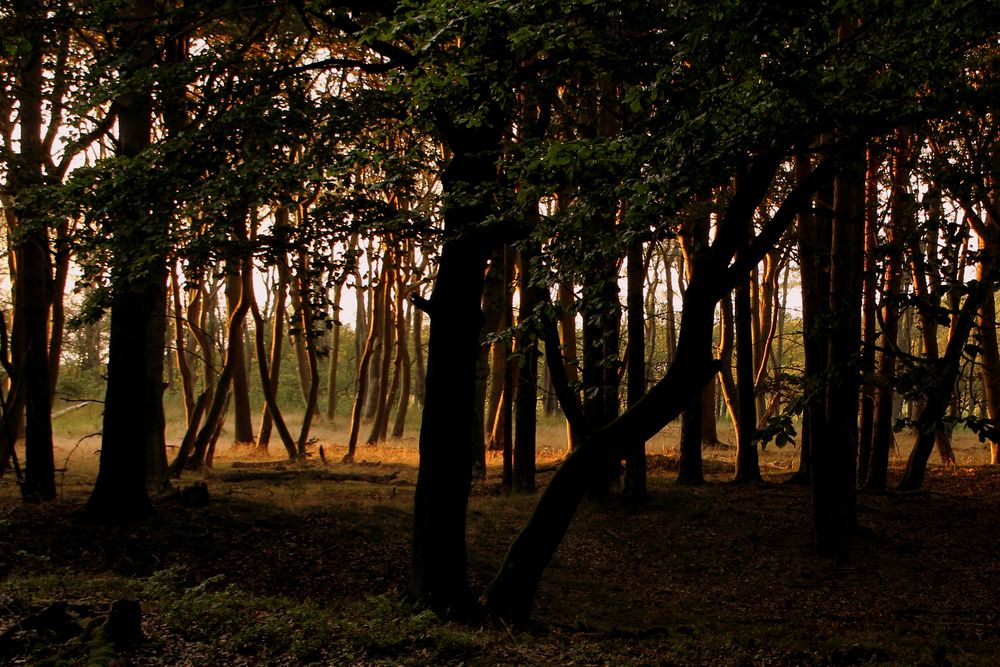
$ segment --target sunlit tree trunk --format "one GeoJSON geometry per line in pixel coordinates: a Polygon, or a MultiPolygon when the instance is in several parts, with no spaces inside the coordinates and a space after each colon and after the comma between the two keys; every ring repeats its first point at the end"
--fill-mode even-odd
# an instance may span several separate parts
{"type": "MultiPolygon", "coordinates": [[[[232,342],[236,347],[227,353],[233,355],[234,365],[232,384],[232,397],[234,424],[234,444],[253,446],[254,432],[251,418],[250,395],[246,359],[245,312],[244,320],[240,322],[238,335],[232,337],[232,342]]],[[[231,273],[226,276],[225,288],[228,308],[231,315],[237,308],[242,296],[241,291],[242,283],[240,275],[231,273]]]]}
{"type": "Polygon", "coordinates": [[[893,440],[896,398],[893,383],[896,373],[896,348],[899,331],[900,311],[899,301],[902,296],[902,232],[913,225],[909,222],[904,222],[904,218],[912,218],[915,214],[915,204],[910,189],[910,176],[912,164],[907,134],[900,132],[896,134],[901,140],[891,156],[891,179],[889,220],[886,232],[888,255],[885,266],[879,358],[876,376],[879,383],[876,393],[874,422],[871,449],[871,459],[866,478],[859,476],[866,489],[882,491],[887,487],[889,458],[893,440]]]}
{"type": "MultiPolygon", "coordinates": [[[[574,306],[575,298],[573,284],[563,282],[558,285],[558,300],[560,316],[559,326],[560,336],[560,344],[568,381],[571,387],[576,388],[579,384],[576,314],[574,306]]],[[[578,439],[574,436],[572,424],[567,420],[566,424],[567,442],[567,451],[571,451],[576,445],[578,439]]]]}

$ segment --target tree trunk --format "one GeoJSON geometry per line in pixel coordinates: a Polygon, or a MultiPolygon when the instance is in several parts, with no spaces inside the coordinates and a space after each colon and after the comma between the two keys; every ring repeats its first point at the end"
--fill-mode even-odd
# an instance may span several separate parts
{"type": "Polygon", "coordinates": [[[395,419],[391,433],[391,437],[395,439],[401,438],[404,434],[406,418],[411,397],[411,376],[410,371],[411,361],[407,343],[408,338],[406,325],[407,321],[404,296],[405,280],[401,274],[397,282],[396,295],[396,319],[395,323],[397,347],[396,351],[395,372],[400,384],[399,399],[396,405],[396,412],[395,419]]]}
{"type": "MultiPolygon", "coordinates": [[[[799,469],[790,481],[794,483],[806,484],[811,482],[813,471],[813,440],[826,430],[826,420],[819,385],[829,364],[828,335],[826,330],[830,309],[830,247],[832,220],[831,211],[832,193],[824,186],[816,197],[815,207],[819,214],[814,214],[812,205],[803,208],[798,215],[799,256],[802,291],[802,324],[807,394],[803,417],[799,469]]],[[[809,172],[809,158],[797,156],[795,164],[797,182],[801,182],[809,172]]]]}
{"type": "Polygon", "coordinates": [[[925,475],[926,465],[935,443],[935,435],[941,428],[942,420],[947,412],[960,370],[962,354],[976,319],[976,313],[986,299],[992,297],[992,289],[997,273],[997,261],[995,253],[990,253],[985,279],[974,284],[960,310],[953,316],[954,324],[944,355],[933,363],[929,377],[933,379],[926,393],[924,405],[916,421],[917,441],[911,451],[904,474],[897,488],[901,491],[912,491],[921,488],[925,475]]]}
{"type": "MultiPolygon", "coordinates": [[[[163,349],[148,349],[158,339],[152,328],[165,332],[165,312],[157,309],[165,305],[166,261],[164,250],[167,222],[165,214],[132,210],[128,219],[125,211],[114,211],[111,232],[115,245],[122,250],[112,271],[111,317],[107,379],[99,472],[87,505],[87,513],[98,520],[117,522],[147,515],[152,510],[147,490],[148,429],[158,428],[162,417],[162,369],[163,349]],[[145,256],[141,266],[134,266],[128,256],[140,248],[145,256]],[[155,377],[155,361],[150,368],[148,361],[159,359],[161,376],[155,377]]],[[[119,136],[118,155],[133,159],[150,145],[152,129],[152,95],[148,86],[127,86],[117,99],[119,136]]],[[[130,81],[154,60],[156,51],[153,24],[144,5],[138,3],[120,10],[128,19],[129,29],[118,36],[119,48],[124,58],[123,79],[130,81]]]]}
{"type": "Polygon", "coordinates": [[[384,260],[386,267],[383,273],[384,285],[380,286],[377,299],[373,299],[373,309],[372,321],[378,328],[374,360],[377,364],[372,371],[371,386],[368,395],[369,406],[365,416],[371,416],[372,428],[366,443],[372,445],[385,439],[384,425],[386,421],[389,404],[391,359],[393,348],[392,324],[393,318],[391,293],[395,274],[395,268],[391,253],[387,252],[384,260]]]}
{"type": "Polygon", "coordinates": [[[437,276],[429,302],[430,322],[425,401],[419,439],[420,460],[415,494],[410,595],[440,612],[462,615],[469,605],[465,535],[466,511],[471,483],[471,439],[475,421],[475,368],[478,356],[478,342],[483,319],[481,307],[485,269],[493,248],[473,230],[493,209],[488,197],[496,180],[496,161],[501,137],[498,117],[478,128],[450,128],[448,143],[455,152],[442,177],[445,240],[439,262],[437,276]]]}
{"type": "MultiPolygon", "coordinates": [[[[245,312],[244,320],[240,322],[238,335],[232,339],[236,347],[230,351],[234,359],[234,367],[232,383],[232,393],[234,424],[234,443],[238,445],[254,446],[254,435],[251,414],[249,387],[246,359],[246,351],[245,312]]],[[[227,274],[225,287],[227,300],[227,305],[230,315],[235,311],[241,298],[242,281],[238,274],[227,274]]]]}
{"type": "MultiPolygon", "coordinates": [[[[306,360],[309,383],[307,389],[303,418],[297,442],[297,455],[300,460],[305,460],[307,453],[308,438],[313,420],[320,414],[318,406],[319,400],[319,385],[320,381],[317,354],[315,340],[312,329],[313,320],[311,303],[309,299],[303,299],[299,311],[299,326],[303,333],[306,352],[306,360]]],[[[306,287],[307,275],[303,271],[301,275],[300,294],[306,287]]],[[[302,266],[306,266],[307,260],[303,253],[301,260],[302,266]]]]}
{"type": "Polygon", "coordinates": [[[860,377],[858,373],[864,239],[865,154],[861,152],[850,159],[835,180],[831,250],[829,303],[832,324],[829,330],[828,369],[837,369],[837,373],[828,373],[825,384],[825,428],[819,433],[814,423],[810,441],[813,459],[813,520],[817,551],[823,555],[843,555],[856,528],[856,497],[858,420],[860,377]]]}
{"type": "MultiPolygon", "coordinates": [[[[646,275],[646,268],[643,258],[643,246],[641,241],[636,240],[629,245],[627,251],[627,295],[627,338],[630,351],[627,366],[627,406],[632,407],[642,398],[646,389],[644,287],[646,275]]],[[[625,457],[626,464],[623,491],[623,496],[636,501],[645,499],[647,494],[645,441],[637,440],[626,444],[625,457]]]]}
{"type": "Polygon", "coordinates": [[[505,304],[507,288],[504,281],[505,267],[505,251],[499,251],[491,258],[485,279],[483,301],[484,326],[481,332],[479,358],[477,362],[476,391],[476,416],[478,423],[473,434],[473,476],[478,479],[485,479],[486,471],[487,427],[492,428],[502,384],[501,380],[502,368],[498,363],[494,369],[494,357],[502,361],[503,354],[498,354],[502,346],[498,341],[490,342],[490,336],[500,332],[506,310],[505,304]]]}
{"type": "MultiPolygon", "coordinates": [[[[878,212],[878,172],[882,161],[880,156],[870,149],[866,179],[864,237],[865,250],[864,254],[861,371],[864,377],[871,377],[875,369],[875,361],[877,305],[875,301],[880,279],[877,270],[876,256],[878,249],[877,228],[879,223],[878,212]]],[[[862,383],[858,451],[858,479],[862,484],[867,480],[871,463],[875,423],[876,401],[876,389],[870,381],[862,383]]]]}
{"type": "MultiPolygon", "coordinates": [[[[576,312],[574,307],[575,297],[573,285],[562,281],[558,287],[558,301],[560,316],[560,322],[559,326],[561,354],[570,386],[575,389],[579,384],[577,333],[576,320],[576,312]]],[[[578,438],[574,435],[571,423],[567,420],[566,424],[567,442],[567,451],[572,451],[578,443],[578,438]]]]}
{"type": "MultiPolygon", "coordinates": [[[[255,345],[259,369],[264,369],[265,373],[261,371],[261,381],[267,385],[265,394],[270,393],[272,397],[276,397],[280,381],[280,368],[283,355],[284,331],[289,274],[284,252],[280,250],[277,260],[277,284],[274,290],[274,302],[271,326],[271,344],[269,355],[264,345],[264,330],[265,324],[256,306],[256,301],[252,300],[251,309],[255,322],[255,345]]],[[[267,453],[274,421],[272,410],[265,399],[256,445],[258,452],[267,453]]],[[[283,211],[287,223],[287,210],[282,208],[276,214],[275,229],[279,229],[283,211]]],[[[294,458],[294,449],[290,456],[294,458]]]]}
{"type": "MultiPolygon", "coordinates": [[[[360,436],[360,428],[369,377],[369,371],[372,359],[375,353],[378,335],[378,325],[374,317],[372,317],[363,348],[359,360],[356,376],[356,384],[355,399],[352,410],[348,440],[348,450],[343,460],[344,463],[353,463],[356,453],[357,443],[360,436]]],[[[375,304],[381,300],[381,293],[385,289],[386,277],[384,272],[378,284],[372,289],[371,300],[375,304]]]]}
{"type": "Polygon", "coordinates": [[[870,461],[866,478],[859,476],[864,482],[864,489],[879,491],[885,490],[888,482],[889,455],[893,441],[895,414],[895,392],[893,382],[895,378],[896,352],[900,315],[898,300],[902,287],[902,233],[913,224],[903,222],[903,218],[911,218],[915,213],[914,203],[910,190],[911,159],[905,134],[896,133],[902,140],[891,157],[892,181],[889,204],[890,208],[887,235],[888,256],[885,271],[882,312],[882,324],[877,374],[878,384],[875,400],[875,411],[870,461]]]}
{"type": "Polygon", "coordinates": [[[518,290],[520,299],[517,338],[517,355],[522,360],[515,391],[515,435],[513,455],[513,490],[528,493],[535,491],[535,474],[537,407],[538,359],[537,327],[533,321],[534,311],[537,305],[536,292],[532,285],[531,264],[540,254],[540,249],[526,245],[518,252],[518,290]]]}
{"type": "Polygon", "coordinates": [[[735,294],[735,323],[736,339],[738,415],[736,433],[736,468],[734,481],[741,483],[757,482],[761,480],[756,439],[757,421],[757,410],[755,394],[752,307],[750,295],[750,285],[748,281],[737,287],[735,294]]]}
{"type": "Polygon", "coordinates": [[[173,267],[169,270],[173,310],[173,321],[175,360],[181,381],[182,397],[185,408],[185,423],[191,423],[197,399],[195,395],[194,380],[188,358],[185,330],[183,323],[183,312],[179,283],[175,268],[173,267]]]}
{"type": "MultiPolygon", "coordinates": [[[[55,475],[51,420],[52,388],[50,384],[49,343],[49,312],[52,299],[52,269],[50,265],[48,233],[44,225],[44,213],[16,201],[18,231],[13,249],[15,258],[17,277],[14,284],[15,316],[14,335],[24,339],[14,342],[15,348],[24,352],[13,360],[18,374],[13,380],[20,383],[26,411],[25,434],[25,477],[20,489],[23,499],[30,502],[53,500],[56,496],[55,475]]],[[[43,148],[42,143],[43,70],[42,41],[36,36],[29,39],[29,51],[22,56],[15,87],[19,112],[20,150],[16,166],[10,173],[14,192],[23,192],[42,183],[43,148]]],[[[28,18],[37,19],[43,14],[38,2],[23,2],[16,8],[28,18]]]]}

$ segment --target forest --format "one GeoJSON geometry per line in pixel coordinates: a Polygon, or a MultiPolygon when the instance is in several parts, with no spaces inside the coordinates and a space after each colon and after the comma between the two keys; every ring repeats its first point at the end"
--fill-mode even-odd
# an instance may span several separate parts
{"type": "Polygon", "coordinates": [[[1000,3],[996,0],[826,0],[791,5],[771,0],[364,0],[12,0],[0,6],[0,248],[0,659],[11,664],[479,664],[986,665],[1000,661],[1000,613],[993,584],[1000,575],[1000,354],[996,296],[1000,278],[1000,3]]]}

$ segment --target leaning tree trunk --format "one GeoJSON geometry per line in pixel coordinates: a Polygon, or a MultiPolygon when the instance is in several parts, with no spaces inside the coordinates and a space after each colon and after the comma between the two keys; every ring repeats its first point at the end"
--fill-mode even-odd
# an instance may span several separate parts
{"type": "MultiPolygon", "coordinates": [[[[280,370],[283,353],[286,301],[290,277],[284,250],[280,250],[277,257],[277,283],[274,290],[274,300],[271,327],[271,344],[269,355],[264,345],[265,325],[254,299],[250,308],[255,321],[255,347],[258,367],[261,371],[261,381],[266,385],[264,392],[276,397],[280,380],[280,370]]],[[[265,399],[256,444],[258,453],[267,453],[273,426],[273,412],[265,399]]],[[[276,215],[276,230],[280,228],[282,217],[287,223],[287,209],[279,209],[276,215]]],[[[294,459],[294,451],[290,454],[294,459]]]]}
{"type": "Polygon", "coordinates": [[[935,444],[936,435],[947,412],[960,371],[962,355],[975,322],[977,312],[986,298],[992,298],[992,288],[997,276],[997,261],[995,253],[991,253],[985,273],[987,278],[977,282],[967,295],[961,309],[953,316],[954,324],[944,355],[934,362],[930,370],[931,385],[926,392],[924,405],[916,421],[917,440],[910,454],[904,474],[897,487],[901,491],[912,491],[921,488],[925,475],[927,462],[935,444]]]}
{"type": "MultiPolygon", "coordinates": [[[[696,271],[685,293],[683,317],[679,337],[677,358],[664,377],[651,388],[644,398],[608,426],[592,431],[586,425],[563,374],[560,382],[556,384],[557,372],[552,373],[565,412],[572,414],[586,436],[580,446],[568,456],[548,485],[531,517],[511,546],[496,577],[487,589],[485,600],[488,611],[495,616],[515,622],[528,621],[534,595],[543,572],[565,534],[575,512],[611,446],[635,437],[649,438],[678,416],[683,409],[699,396],[703,386],[717,373],[717,364],[711,358],[711,345],[705,347],[704,340],[711,341],[715,307],[721,296],[743,281],[760,258],[759,248],[777,241],[819,184],[829,177],[833,162],[825,161],[793,189],[757,238],[757,250],[749,252],[742,261],[733,262],[733,255],[739,244],[736,230],[747,224],[769,189],[777,164],[767,156],[760,156],[749,172],[745,188],[738,189],[719,225],[712,251],[703,270],[696,271]]],[[[550,336],[546,336],[547,357],[551,360],[555,357],[548,349],[550,336]]]]}

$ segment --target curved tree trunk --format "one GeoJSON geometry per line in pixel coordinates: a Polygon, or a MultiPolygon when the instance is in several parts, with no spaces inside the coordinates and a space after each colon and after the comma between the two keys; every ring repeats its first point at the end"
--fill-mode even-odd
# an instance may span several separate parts
{"type": "MultiPolygon", "coordinates": [[[[269,356],[264,344],[264,329],[266,325],[262,319],[254,298],[250,309],[255,319],[255,346],[262,383],[266,385],[265,397],[269,392],[272,397],[276,397],[279,384],[284,338],[284,331],[289,274],[284,252],[280,250],[277,260],[277,284],[274,290],[274,302],[271,326],[271,344],[269,356]]],[[[258,452],[267,453],[273,424],[273,412],[265,398],[256,445],[258,452]]],[[[280,222],[283,208],[279,210],[277,215],[280,222]]],[[[294,449],[290,456],[294,458],[294,449]]],[[[276,221],[276,229],[280,225],[276,221]]]]}
{"type": "MultiPolygon", "coordinates": [[[[239,326],[239,335],[232,338],[236,347],[230,351],[235,363],[232,381],[232,396],[234,424],[234,444],[250,446],[254,446],[254,435],[251,414],[249,387],[246,358],[245,312],[244,317],[239,326]]],[[[241,298],[242,281],[239,275],[229,274],[226,278],[225,288],[228,308],[230,313],[234,312],[241,298]]]]}

